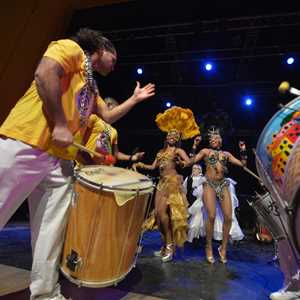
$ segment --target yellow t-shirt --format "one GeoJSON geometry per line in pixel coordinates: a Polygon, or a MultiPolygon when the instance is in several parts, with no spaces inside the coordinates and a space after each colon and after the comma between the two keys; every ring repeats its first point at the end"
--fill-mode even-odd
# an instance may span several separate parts
{"type": "MultiPolygon", "coordinates": [[[[38,94],[35,80],[31,85],[22,98],[20,98],[0,128],[0,135],[15,139],[31,145],[60,158],[67,159],[74,159],[78,150],[75,147],[71,146],[66,149],[56,147],[51,144],[51,129],[44,113],[42,100],[38,94]]],[[[76,142],[81,143],[87,124],[80,124],[80,116],[79,109],[83,99],[82,95],[85,90],[87,85],[85,77],[84,64],[85,54],[78,44],[71,40],[66,39],[52,42],[44,54],[44,56],[53,59],[63,67],[65,74],[61,80],[62,104],[68,126],[73,135],[76,142]]],[[[104,102],[100,97],[96,97],[89,92],[88,103],[86,107],[85,119],[87,120],[95,104],[99,105],[104,102]]]]}
{"type": "Polygon", "coordinates": [[[91,133],[86,144],[86,147],[91,150],[98,152],[104,155],[110,154],[114,154],[113,152],[113,148],[118,142],[118,137],[117,130],[109,124],[108,124],[94,114],[90,116],[88,125],[91,130],[91,133]]]}

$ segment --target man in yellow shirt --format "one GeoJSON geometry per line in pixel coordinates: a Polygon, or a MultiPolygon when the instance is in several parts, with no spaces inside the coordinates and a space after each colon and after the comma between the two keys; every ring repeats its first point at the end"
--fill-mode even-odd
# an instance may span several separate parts
{"type": "Polygon", "coordinates": [[[76,149],[71,146],[74,141],[80,142],[86,130],[89,117],[93,112],[110,124],[122,117],[136,104],[154,95],[155,88],[153,84],[149,84],[141,88],[138,82],[131,97],[113,110],[109,110],[99,94],[96,82],[93,77],[93,71],[105,76],[113,71],[117,58],[117,54],[113,44],[99,32],[85,28],[80,30],[72,38],[55,41],[50,43],[35,72],[33,82],[22,98],[20,98],[0,128],[0,229],[4,226],[21,203],[28,197],[30,205],[33,258],[30,289],[31,293],[31,299],[63,300],[58,282],[58,266],[63,243],[68,210],[72,195],[71,178],[73,169],[71,164],[76,155],[76,149]]]}
{"type": "MultiPolygon", "coordinates": [[[[112,126],[104,121],[96,115],[92,114],[89,119],[88,127],[85,138],[86,142],[84,141],[86,147],[91,150],[103,155],[103,159],[95,156],[90,157],[89,155],[81,152],[79,152],[79,160],[84,164],[105,164],[109,165],[113,164],[118,160],[128,161],[135,162],[139,160],[144,156],[144,152],[137,152],[132,155],[129,155],[119,151],[118,144],[118,133],[116,129],[112,126]],[[115,159],[111,159],[112,156],[115,159]]],[[[119,104],[115,99],[107,96],[104,100],[109,110],[111,110],[118,106],[119,104]]]]}

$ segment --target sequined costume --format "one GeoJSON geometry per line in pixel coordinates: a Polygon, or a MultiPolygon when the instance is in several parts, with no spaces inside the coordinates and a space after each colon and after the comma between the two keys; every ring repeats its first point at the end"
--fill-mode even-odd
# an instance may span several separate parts
{"type": "MultiPolygon", "coordinates": [[[[156,159],[158,163],[161,175],[159,182],[157,186],[157,190],[162,194],[161,201],[166,201],[169,208],[169,211],[173,238],[175,245],[182,246],[187,239],[187,231],[188,225],[187,221],[188,215],[187,209],[188,205],[185,194],[184,193],[182,187],[183,180],[181,175],[177,174],[175,170],[175,153],[160,151],[157,155],[156,159]],[[165,171],[169,167],[171,168],[169,174],[164,175],[165,171]]],[[[154,212],[152,212],[150,216],[144,224],[144,229],[148,230],[157,229],[154,212]]]]}
{"type": "MultiPolygon", "coordinates": [[[[218,161],[221,165],[224,173],[228,173],[227,165],[228,159],[225,155],[220,156],[221,151],[213,150],[211,150],[212,155],[211,153],[205,160],[205,162],[207,167],[217,168],[218,161]]],[[[206,175],[205,180],[205,182],[214,190],[216,194],[218,199],[221,200],[223,199],[223,194],[224,188],[229,186],[230,183],[228,179],[224,178],[223,178],[219,180],[213,180],[209,178],[206,175]]]]}

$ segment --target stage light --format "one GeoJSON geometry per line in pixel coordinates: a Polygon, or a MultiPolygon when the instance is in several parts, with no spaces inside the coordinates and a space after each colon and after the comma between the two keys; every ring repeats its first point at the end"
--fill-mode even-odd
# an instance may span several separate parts
{"type": "Polygon", "coordinates": [[[294,63],[295,59],[293,57],[288,57],[290,58],[287,58],[286,62],[288,62],[286,63],[290,65],[294,63]]]}
{"type": "Polygon", "coordinates": [[[206,65],[204,66],[206,71],[210,71],[214,68],[213,67],[212,63],[208,62],[204,64],[206,65]]]}
{"type": "Polygon", "coordinates": [[[244,102],[245,105],[248,106],[248,107],[253,105],[253,99],[250,97],[245,97],[244,102]]]}
{"type": "Polygon", "coordinates": [[[143,69],[141,68],[137,68],[137,74],[142,75],[143,73],[143,69]]]}
{"type": "Polygon", "coordinates": [[[165,100],[164,102],[164,106],[167,108],[169,108],[173,106],[173,102],[170,100],[165,100]]]}

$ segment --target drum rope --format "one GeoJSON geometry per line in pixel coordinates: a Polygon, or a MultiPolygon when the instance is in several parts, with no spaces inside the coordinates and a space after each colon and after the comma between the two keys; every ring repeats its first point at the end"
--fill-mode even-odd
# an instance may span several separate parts
{"type": "MultiPolygon", "coordinates": [[[[133,222],[133,218],[134,212],[136,208],[136,204],[138,200],[139,194],[139,190],[137,190],[136,197],[134,201],[134,205],[132,211],[129,224],[127,229],[126,240],[127,242],[128,240],[129,232],[133,222]]],[[[123,263],[125,253],[125,249],[126,243],[123,243],[121,258],[120,260],[118,273],[116,274],[120,275],[121,271],[121,267],[123,263]]]]}
{"type": "MultiPolygon", "coordinates": [[[[73,183],[72,192],[72,208],[76,205],[78,204],[78,195],[75,189],[75,185],[73,183]]],[[[77,225],[78,221],[77,214],[74,214],[74,221],[72,237],[78,237],[78,233],[77,229],[78,227],[77,225]]],[[[80,258],[80,262],[81,262],[79,267],[83,266],[82,265],[82,261],[80,258]]],[[[77,268],[76,271],[79,271],[77,268]]]]}

